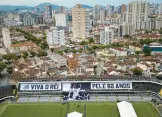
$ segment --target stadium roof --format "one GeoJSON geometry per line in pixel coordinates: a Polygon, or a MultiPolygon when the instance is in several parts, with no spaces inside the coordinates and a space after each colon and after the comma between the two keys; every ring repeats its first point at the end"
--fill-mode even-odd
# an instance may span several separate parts
{"type": "Polygon", "coordinates": [[[67,117],[82,117],[82,114],[74,111],[74,112],[69,113],[67,117]]]}
{"type": "Polygon", "coordinates": [[[131,103],[124,101],[117,103],[118,108],[120,115],[120,117],[137,117],[136,113],[131,103]]]}

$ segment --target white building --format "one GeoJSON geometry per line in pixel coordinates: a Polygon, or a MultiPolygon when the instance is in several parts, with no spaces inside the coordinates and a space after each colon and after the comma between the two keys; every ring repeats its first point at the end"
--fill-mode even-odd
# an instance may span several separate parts
{"type": "Polygon", "coordinates": [[[113,28],[109,27],[106,26],[105,29],[100,31],[100,43],[105,45],[110,44],[112,43],[115,37],[115,32],[113,28]]]}
{"type": "Polygon", "coordinates": [[[162,2],[159,6],[159,14],[162,15],[162,2]]]}
{"type": "Polygon", "coordinates": [[[55,10],[53,8],[52,11],[52,18],[54,18],[56,13],[55,14],[55,10]]]}
{"type": "Polygon", "coordinates": [[[120,24],[118,28],[118,35],[119,37],[123,37],[125,35],[131,35],[132,31],[131,32],[132,26],[132,25],[125,22],[121,24],[120,24]]]}
{"type": "Polygon", "coordinates": [[[100,14],[100,21],[101,23],[105,21],[105,16],[106,12],[105,9],[101,9],[100,14]]]}
{"type": "Polygon", "coordinates": [[[67,66],[67,59],[60,55],[56,54],[52,55],[49,57],[55,61],[55,67],[60,68],[62,66],[67,66]]]}
{"type": "Polygon", "coordinates": [[[106,9],[107,13],[105,14],[108,16],[112,14],[113,12],[112,6],[108,4],[107,3],[106,9]]]}
{"type": "Polygon", "coordinates": [[[95,21],[101,20],[100,19],[100,14],[101,6],[99,5],[95,5],[93,12],[93,16],[95,21]]]}
{"type": "Polygon", "coordinates": [[[65,45],[65,31],[62,29],[60,29],[56,27],[51,27],[50,30],[46,31],[47,37],[47,42],[49,46],[58,45],[65,45]]]}
{"type": "Polygon", "coordinates": [[[66,15],[64,14],[56,14],[55,17],[56,26],[66,27],[66,15]]]}
{"type": "Polygon", "coordinates": [[[127,7],[127,15],[126,22],[131,25],[132,25],[132,30],[131,28],[132,34],[134,34],[135,30],[140,30],[140,24],[141,26],[143,21],[144,22],[148,20],[149,10],[149,3],[144,0],[137,0],[139,1],[134,1],[129,3],[127,7]]]}
{"type": "Polygon", "coordinates": [[[2,31],[3,39],[3,43],[6,48],[10,48],[11,44],[11,41],[10,32],[8,28],[3,28],[2,31]]]}
{"type": "Polygon", "coordinates": [[[110,48],[110,52],[111,50],[115,55],[116,56],[127,56],[128,55],[127,51],[121,48],[110,48]]]}

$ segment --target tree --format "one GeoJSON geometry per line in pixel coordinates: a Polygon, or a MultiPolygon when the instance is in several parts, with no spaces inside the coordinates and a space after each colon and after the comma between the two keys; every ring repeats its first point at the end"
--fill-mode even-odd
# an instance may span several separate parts
{"type": "Polygon", "coordinates": [[[60,50],[56,52],[57,54],[62,55],[63,55],[63,51],[61,50],[60,50]]]}
{"type": "Polygon", "coordinates": [[[135,53],[138,57],[140,52],[140,51],[135,51],[135,53]]]}
{"type": "Polygon", "coordinates": [[[7,72],[10,74],[12,74],[13,70],[13,66],[9,65],[11,66],[7,66],[7,72]]]}
{"type": "Polygon", "coordinates": [[[76,54],[74,53],[78,52],[74,49],[72,51],[72,53],[76,54]]]}
{"type": "Polygon", "coordinates": [[[54,48],[50,48],[50,50],[53,54],[54,51],[54,48]]]}
{"type": "Polygon", "coordinates": [[[35,57],[35,56],[37,53],[33,51],[30,51],[31,56],[34,57],[35,57]]]}
{"type": "Polygon", "coordinates": [[[48,54],[44,51],[39,51],[37,54],[38,57],[47,56],[48,54]]]}
{"type": "Polygon", "coordinates": [[[24,52],[26,51],[22,52],[22,54],[25,54],[23,55],[28,56],[28,52],[24,52]]]}
{"type": "Polygon", "coordinates": [[[81,53],[82,53],[82,49],[79,49],[78,52],[81,53]]]}
{"type": "Polygon", "coordinates": [[[27,59],[27,56],[23,54],[22,53],[22,57],[25,59],[27,59]]]}
{"type": "Polygon", "coordinates": [[[144,46],[143,51],[145,56],[151,56],[151,52],[152,52],[151,48],[148,46],[144,46]]]}
{"type": "Polygon", "coordinates": [[[2,56],[2,58],[8,61],[13,60],[18,60],[18,58],[16,54],[9,53],[7,54],[2,56]]]}
{"type": "Polygon", "coordinates": [[[85,41],[83,41],[78,44],[83,45],[87,45],[89,43],[85,41]]]}
{"type": "Polygon", "coordinates": [[[0,61],[0,73],[5,69],[6,65],[5,63],[0,61]]]}
{"type": "Polygon", "coordinates": [[[97,48],[98,50],[98,46],[92,46],[92,49],[96,50],[97,48]]]}
{"type": "Polygon", "coordinates": [[[95,43],[94,39],[92,38],[90,38],[89,41],[89,43],[95,43]]]}
{"type": "Polygon", "coordinates": [[[130,35],[124,35],[124,38],[130,38],[130,35]]]}
{"type": "Polygon", "coordinates": [[[96,71],[97,65],[95,65],[93,66],[94,70],[94,75],[96,75],[96,71]]]}
{"type": "Polygon", "coordinates": [[[134,68],[130,70],[135,74],[133,75],[141,75],[143,71],[141,68],[137,67],[134,68]]]}
{"type": "Polygon", "coordinates": [[[160,28],[159,33],[162,34],[162,28],[160,28]]]}

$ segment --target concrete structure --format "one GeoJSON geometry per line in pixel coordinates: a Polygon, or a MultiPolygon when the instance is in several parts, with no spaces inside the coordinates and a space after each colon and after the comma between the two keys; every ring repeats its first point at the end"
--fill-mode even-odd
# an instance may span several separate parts
{"type": "Polygon", "coordinates": [[[56,26],[66,27],[66,15],[64,14],[56,14],[55,17],[56,26]]]}
{"type": "Polygon", "coordinates": [[[36,14],[40,14],[40,8],[37,6],[36,5],[34,11],[36,14]]]}
{"type": "Polygon", "coordinates": [[[113,12],[112,6],[108,4],[106,7],[107,12],[106,15],[108,16],[112,14],[113,12]]]}
{"type": "Polygon", "coordinates": [[[60,6],[59,10],[59,14],[66,14],[66,10],[65,6],[60,6]]]}
{"type": "Polygon", "coordinates": [[[131,25],[132,25],[132,28],[129,30],[131,30],[131,34],[134,34],[135,32],[135,30],[140,30],[142,25],[141,23],[146,21],[148,20],[149,10],[149,3],[145,1],[141,0],[137,1],[134,1],[129,3],[127,9],[127,15],[126,22],[131,25]]]}
{"type": "Polygon", "coordinates": [[[122,14],[126,13],[127,7],[125,4],[122,4],[121,7],[121,14],[122,14]]]}
{"type": "Polygon", "coordinates": [[[132,25],[125,22],[121,24],[118,26],[118,35],[119,37],[123,37],[125,35],[131,35],[132,33],[131,28],[132,30],[132,25]]]}
{"type": "Polygon", "coordinates": [[[100,9],[101,11],[100,5],[95,5],[93,12],[93,16],[95,21],[101,20],[100,19],[100,9]]]}
{"type": "Polygon", "coordinates": [[[114,33],[114,29],[110,27],[105,27],[105,29],[100,31],[100,43],[105,45],[110,44],[112,43],[115,37],[114,33]]]}
{"type": "Polygon", "coordinates": [[[128,52],[125,50],[121,48],[110,48],[110,52],[111,50],[115,55],[116,56],[127,56],[128,52]]]}
{"type": "Polygon", "coordinates": [[[51,27],[50,30],[49,30],[46,32],[47,36],[47,43],[50,45],[48,46],[57,45],[65,45],[65,31],[62,29],[60,29],[56,27],[51,27]]]}
{"type": "Polygon", "coordinates": [[[56,12],[53,8],[52,10],[52,18],[55,18],[55,13],[56,15],[55,11],[56,12]]]}
{"type": "Polygon", "coordinates": [[[105,21],[105,16],[106,12],[105,9],[101,9],[100,12],[100,21],[101,23],[105,21]]]}
{"type": "Polygon", "coordinates": [[[46,7],[45,5],[44,14],[44,22],[49,23],[53,22],[52,21],[52,6],[48,5],[46,7]]]}
{"type": "Polygon", "coordinates": [[[40,47],[35,44],[36,43],[30,42],[21,42],[23,43],[15,44],[11,44],[10,51],[12,53],[18,53],[22,51],[36,51],[40,50],[40,47]]]}
{"type": "Polygon", "coordinates": [[[2,31],[3,39],[3,43],[6,48],[9,48],[11,45],[11,41],[10,32],[8,28],[3,28],[2,31]]]}
{"type": "Polygon", "coordinates": [[[89,11],[84,8],[83,9],[81,4],[77,4],[72,10],[72,22],[73,30],[72,28],[73,32],[73,37],[76,38],[85,38],[89,36],[90,20],[89,15],[89,11]]]}
{"type": "Polygon", "coordinates": [[[67,66],[67,59],[60,55],[56,54],[52,55],[49,57],[54,60],[52,61],[55,61],[55,67],[60,68],[62,66],[67,66]]]}
{"type": "Polygon", "coordinates": [[[36,24],[36,15],[31,13],[27,13],[23,14],[23,25],[26,26],[30,26],[36,24]]]}
{"type": "Polygon", "coordinates": [[[159,14],[162,15],[162,2],[159,6],[159,14]]]}

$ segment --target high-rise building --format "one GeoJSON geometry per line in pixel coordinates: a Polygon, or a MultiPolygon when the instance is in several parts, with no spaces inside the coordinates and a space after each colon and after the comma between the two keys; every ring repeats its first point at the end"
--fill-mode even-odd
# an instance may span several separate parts
{"type": "Polygon", "coordinates": [[[53,8],[52,11],[52,18],[54,18],[56,13],[55,14],[55,10],[53,8]]]}
{"type": "Polygon", "coordinates": [[[106,12],[107,10],[106,16],[108,16],[112,14],[113,12],[112,6],[108,4],[106,7],[106,12]]]}
{"type": "Polygon", "coordinates": [[[100,31],[100,43],[105,45],[110,44],[112,43],[115,37],[115,32],[113,28],[106,26],[105,29],[100,31]]]}
{"type": "Polygon", "coordinates": [[[66,27],[66,15],[64,14],[56,14],[55,17],[56,26],[66,27]]]}
{"type": "Polygon", "coordinates": [[[36,5],[34,11],[36,14],[40,14],[40,8],[37,6],[36,5]]]}
{"type": "Polygon", "coordinates": [[[159,14],[162,15],[162,3],[160,4],[159,5],[159,14]]]}
{"type": "Polygon", "coordinates": [[[90,22],[89,11],[84,8],[83,9],[81,4],[77,4],[72,10],[72,24],[73,30],[72,28],[73,32],[73,37],[76,38],[87,38],[85,37],[89,36],[90,22]]]}
{"type": "Polygon", "coordinates": [[[100,5],[95,5],[93,13],[94,20],[96,21],[100,20],[100,9],[101,9],[100,5]]]}
{"type": "Polygon", "coordinates": [[[36,15],[31,13],[27,13],[23,14],[23,25],[26,26],[30,26],[36,24],[36,15]]]}
{"type": "Polygon", "coordinates": [[[44,11],[44,22],[49,23],[53,22],[52,21],[52,6],[48,5],[46,5],[44,11]]]}
{"type": "Polygon", "coordinates": [[[43,24],[43,16],[42,15],[38,15],[37,14],[35,23],[38,24],[43,24]]]}
{"type": "Polygon", "coordinates": [[[105,17],[106,11],[103,7],[100,11],[100,21],[102,24],[105,20],[105,17]]]}
{"type": "Polygon", "coordinates": [[[2,31],[3,39],[3,43],[6,48],[10,48],[11,44],[11,41],[10,32],[8,28],[3,28],[2,31]]]}
{"type": "Polygon", "coordinates": [[[49,29],[46,33],[47,37],[47,42],[49,46],[58,45],[65,45],[65,31],[62,29],[55,27],[51,27],[50,30],[49,29]]]}
{"type": "Polygon", "coordinates": [[[122,4],[121,7],[121,14],[127,13],[126,12],[127,8],[125,4],[122,4]]]}
{"type": "Polygon", "coordinates": [[[59,14],[66,14],[66,7],[64,6],[60,6],[59,10],[59,14]]]}
{"type": "Polygon", "coordinates": [[[134,1],[128,4],[127,11],[127,16],[126,21],[127,23],[132,25],[132,30],[131,28],[132,33],[130,34],[134,34],[135,32],[135,30],[141,30],[137,28],[143,23],[141,22],[144,22],[148,20],[149,10],[149,3],[143,0],[137,0],[139,1],[134,1]]]}

